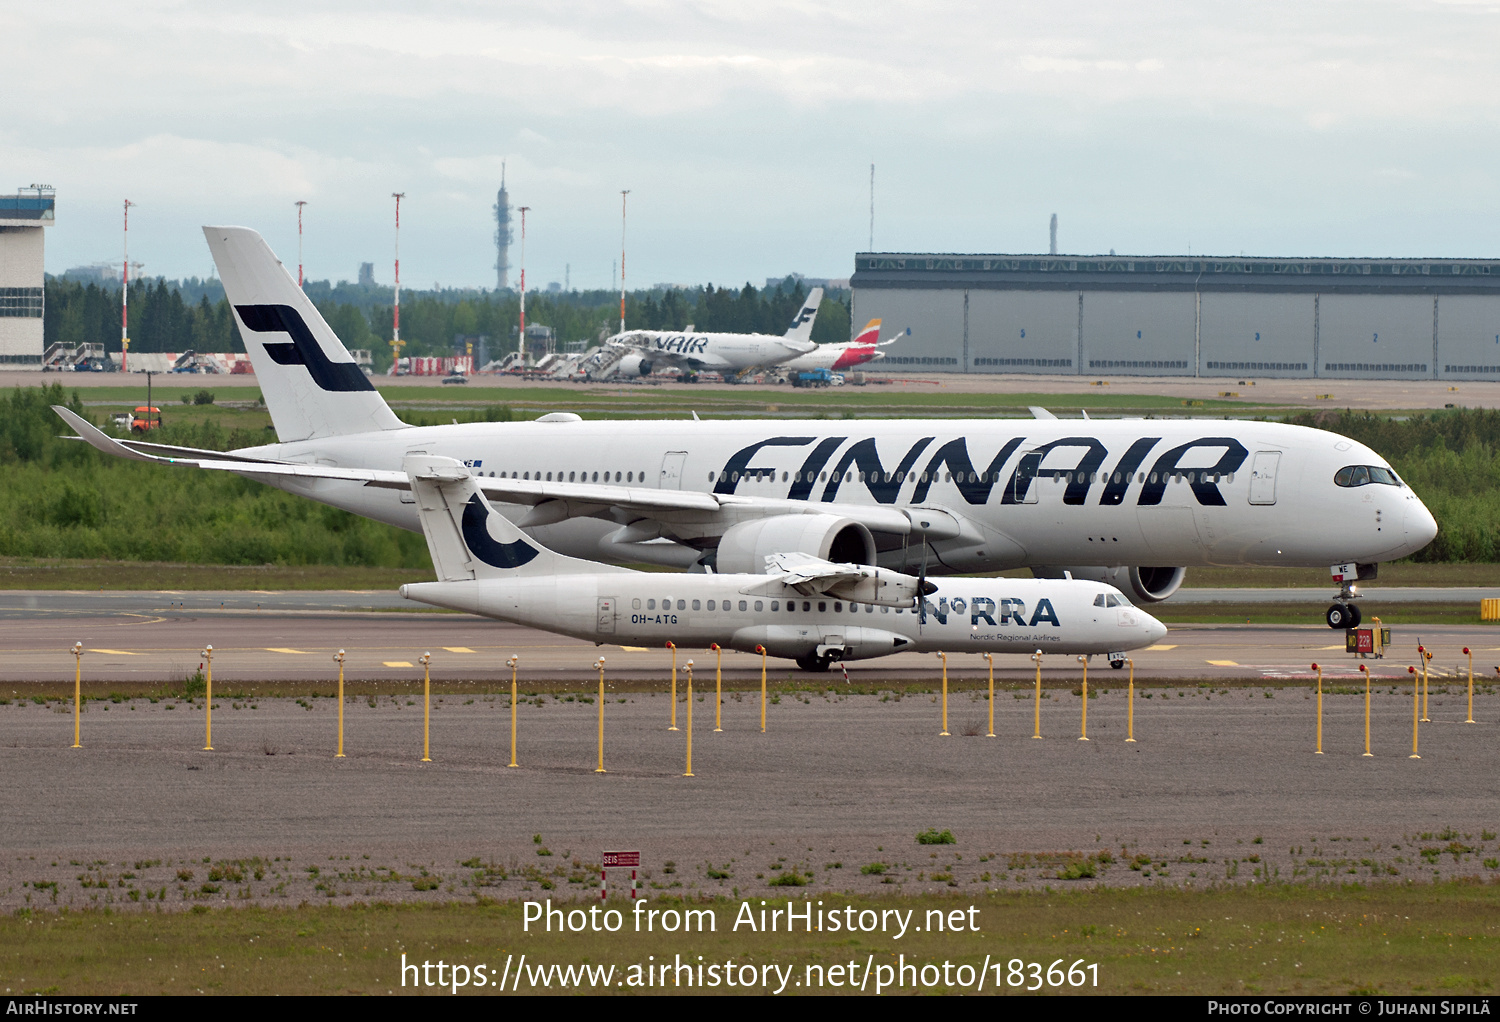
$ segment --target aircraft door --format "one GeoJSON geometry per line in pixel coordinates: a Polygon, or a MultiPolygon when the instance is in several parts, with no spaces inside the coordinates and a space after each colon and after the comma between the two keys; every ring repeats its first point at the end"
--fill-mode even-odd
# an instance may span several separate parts
{"type": "Polygon", "coordinates": [[[616,599],[611,597],[598,597],[597,602],[597,633],[602,634],[615,634],[616,599]]]}
{"type": "MultiPolygon", "coordinates": [[[[415,494],[410,488],[398,491],[400,503],[415,504],[415,494]]],[[[426,455],[428,452],[424,450],[413,450],[405,452],[408,456],[417,455],[426,455]]]]}
{"type": "Polygon", "coordinates": [[[659,480],[659,489],[681,489],[681,479],[687,452],[683,451],[674,451],[665,453],[662,463],[659,480]]]}
{"type": "Polygon", "coordinates": [[[1024,504],[1037,504],[1041,484],[1038,479],[1038,470],[1044,456],[1033,449],[1027,449],[1022,452],[1015,471],[1015,487],[1019,496],[1017,502],[1024,504]]]}
{"type": "Polygon", "coordinates": [[[1260,451],[1255,453],[1252,465],[1249,496],[1249,503],[1253,505],[1274,505],[1276,501],[1276,480],[1281,452],[1269,451],[1260,451]]]}

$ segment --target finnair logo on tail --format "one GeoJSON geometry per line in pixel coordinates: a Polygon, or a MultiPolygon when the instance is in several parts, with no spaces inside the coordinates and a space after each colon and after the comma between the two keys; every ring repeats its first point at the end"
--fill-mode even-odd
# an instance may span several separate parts
{"type": "Polygon", "coordinates": [[[794,318],[788,329],[798,327],[813,318],[817,311],[815,307],[809,305],[802,308],[794,318]]]}
{"type": "Polygon", "coordinates": [[[470,551],[483,562],[493,567],[504,569],[518,568],[528,563],[537,556],[537,550],[523,540],[519,539],[510,543],[500,543],[491,536],[487,527],[488,509],[479,494],[475,492],[463,510],[461,525],[464,542],[470,551]]]}
{"type": "Polygon", "coordinates": [[[304,365],[319,388],[331,392],[371,391],[375,389],[358,365],[351,363],[337,363],[330,361],[298,312],[288,305],[241,305],[234,307],[246,329],[258,333],[284,333],[290,337],[290,342],[260,342],[274,363],[283,366],[304,365]]]}

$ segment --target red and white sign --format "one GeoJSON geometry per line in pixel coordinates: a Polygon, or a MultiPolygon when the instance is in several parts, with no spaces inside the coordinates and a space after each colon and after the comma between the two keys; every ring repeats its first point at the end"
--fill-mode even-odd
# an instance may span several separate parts
{"type": "Polygon", "coordinates": [[[601,868],[639,868],[641,860],[639,851],[603,851],[601,868]]]}

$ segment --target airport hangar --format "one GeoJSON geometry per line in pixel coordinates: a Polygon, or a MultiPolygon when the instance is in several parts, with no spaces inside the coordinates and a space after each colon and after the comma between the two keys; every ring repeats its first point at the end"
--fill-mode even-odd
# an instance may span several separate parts
{"type": "Polygon", "coordinates": [[[1239,376],[1326,379],[1500,380],[1500,261],[1460,259],[1312,259],[1125,256],[914,254],[859,252],[851,282],[855,325],[880,317],[886,334],[911,326],[912,333],[886,349],[885,366],[929,372],[1102,376],[1135,375],[1193,377],[1239,376]]]}

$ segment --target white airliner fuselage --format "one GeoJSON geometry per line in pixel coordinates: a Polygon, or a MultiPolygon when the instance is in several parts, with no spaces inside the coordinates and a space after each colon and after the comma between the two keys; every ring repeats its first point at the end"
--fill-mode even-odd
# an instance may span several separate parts
{"type": "MultiPolygon", "coordinates": [[[[980,572],[1030,565],[1241,565],[1322,566],[1345,562],[1374,563],[1406,556],[1428,544],[1437,529],[1429,511],[1405,485],[1339,486],[1334,477],[1345,465],[1389,466],[1369,448],[1329,432],[1277,423],[1203,420],[1078,420],[782,421],[568,421],[438,425],[330,437],[238,451],[248,457],[366,469],[397,469],[410,451],[457,458],[483,477],[531,482],[699,492],[716,496],[728,515],[738,500],[797,513],[926,508],[949,512],[957,519],[958,535],[931,542],[931,573],[980,572]]],[[[284,480],[276,485],[412,531],[419,528],[414,508],[396,492],[333,480],[284,480]]],[[[536,533],[556,550],[589,559],[628,560],[631,552],[605,540],[627,523],[616,518],[573,517],[536,533]]],[[[917,544],[890,532],[880,544],[882,564],[915,566],[917,544]]],[[[692,548],[707,546],[692,521],[679,521],[662,530],[692,548]]],[[[513,503],[501,511],[522,524],[531,507],[513,503]]]]}

